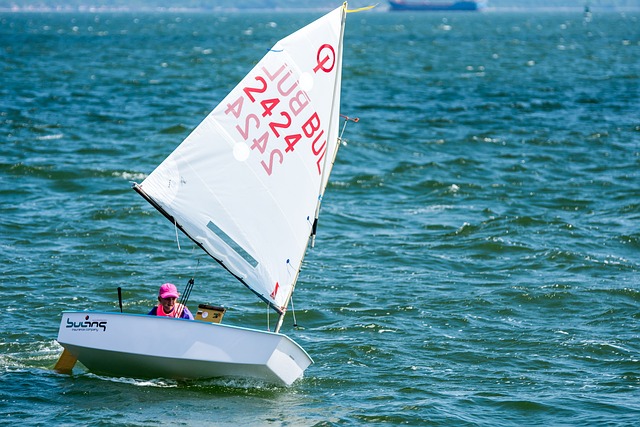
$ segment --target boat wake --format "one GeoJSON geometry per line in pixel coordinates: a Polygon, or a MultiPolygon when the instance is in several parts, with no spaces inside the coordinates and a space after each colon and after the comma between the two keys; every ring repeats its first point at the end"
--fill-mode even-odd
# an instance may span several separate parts
{"type": "Polygon", "coordinates": [[[258,379],[240,378],[217,378],[190,380],[178,380],[159,378],[149,379],[145,379],[125,377],[113,377],[96,374],[86,371],[81,371],[80,376],[107,382],[146,388],[176,388],[216,394],[218,393],[241,392],[275,392],[281,390],[286,387],[272,384],[258,379]]]}
{"type": "Polygon", "coordinates": [[[126,384],[141,387],[166,388],[178,388],[180,384],[175,380],[158,378],[156,379],[140,379],[124,377],[112,377],[95,374],[87,371],[82,374],[85,378],[92,378],[113,383],[126,384]]]}

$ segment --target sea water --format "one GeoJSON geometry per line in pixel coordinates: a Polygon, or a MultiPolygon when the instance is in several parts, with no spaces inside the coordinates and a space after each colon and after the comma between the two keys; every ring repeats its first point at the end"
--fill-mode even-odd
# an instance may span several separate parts
{"type": "Polygon", "coordinates": [[[640,417],[640,13],[595,13],[587,23],[580,12],[449,14],[358,13],[347,16],[341,113],[361,120],[349,125],[323,203],[316,245],[307,255],[283,331],[301,344],[316,361],[290,389],[239,380],[177,381],[125,379],[93,375],[79,364],[70,377],[51,370],[62,348],[55,341],[62,310],[119,310],[116,289],[122,287],[125,312],[146,313],[154,303],[158,285],[170,280],[182,289],[192,275],[197,281],[189,302],[227,306],[226,323],[266,329],[276,322],[264,305],[181,235],[130,188],[131,181],[141,182],[189,133],[277,40],[318,17],[321,13],[87,13],[5,13],[0,15],[0,135],[0,235],[2,311],[0,318],[0,422],[15,425],[348,425],[520,426],[525,425],[633,425],[640,417]]]}

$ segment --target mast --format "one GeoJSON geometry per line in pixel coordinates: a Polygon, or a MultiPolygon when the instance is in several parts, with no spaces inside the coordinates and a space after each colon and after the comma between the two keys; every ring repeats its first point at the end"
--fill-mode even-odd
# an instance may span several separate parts
{"type": "MultiPolygon", "coordinates": [[[[293,282],[279,316],[275,330],[275,334],[279,332],[282,326],[286,312],[296,286],[304,258],[309,245],[309,240],[315,235],[321,202],[326,186],[327,173],[330,173],[330,168],[327,172],[327,164],[332,165],[335,160],[340,142],[336,132],[336,147],[332,155],[326,155],[323,162],[318,192],[318,198],[311,232],[304,247],[299,267],[294,278],[293,282]]],[[[332,130],[336,125],[334,117],[340,117],[334,112],[341,107],[335,103],[336,95],[341,89],[342,58],[343,54],[343,40],[346,20],[347,8],[347,2],[345,1],[342,7],[342,12],[340,32],[338,43],[338,47],[336,69],[336,76],[333,89],[330,117],[327,133],[330,135],[332,130]]],[[[326,150],[329,151],[329,145],[327,144],[326,150]]]]}

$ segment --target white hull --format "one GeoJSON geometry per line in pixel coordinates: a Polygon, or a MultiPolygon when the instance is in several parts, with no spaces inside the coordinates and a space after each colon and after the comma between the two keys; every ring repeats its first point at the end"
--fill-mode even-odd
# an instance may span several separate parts
{"type": "Polygon", "coordinates": [[[206,322],[144,315],[79,311],[63,313],[58,336],[58,342],[92,372],[116,376],[144,378],[195,379],[219,377],[255,378],[270,383],[289,385],[302,376],[304,371],[313,361],[301,347],[285,335],[206,322]]]}

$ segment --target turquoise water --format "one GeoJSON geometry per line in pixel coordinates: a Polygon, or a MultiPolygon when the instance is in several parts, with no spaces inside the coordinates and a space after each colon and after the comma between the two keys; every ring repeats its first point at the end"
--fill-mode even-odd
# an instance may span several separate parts
{"type": "Polygon", "coordinates": [[[286,426],[390,425],[495,426],[548,425],[634,425],[640,413],[640,13],[596,14],[587,24],[580,13],[391,14],[365,13],[349,15],[345,40],[342,113],[361,119],[349,125],[324,202],[315,248],[308,252],[294,298],[296,329],[291,311],[282,330],[303,346],[316,361],[290,389],[223,379],[188,382],[97,377],[78,365],[70,377],[51,371],[61,349],[55,340],[61,311],[69,309],[118,310],[116,287],[123,287],[124,311],[144,313],[153,305],[158,285],[170,280],[182,288],[195,272],[197,279],[190,306],[202,302],[228,306],[225,323],[261,328],[276,322],[262,303],[181,236],[179,250],[173,226],[130,189],[130,182],[143,180],[277,40],[320,15],[316,13],[207,14],[203,13],[0,14],[0,128],[3,140],[0,162],[2,289],[5,306],[0,321],[0,421],[20,425],[263,425],[286,426]]]}

